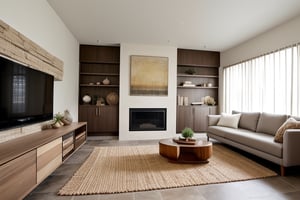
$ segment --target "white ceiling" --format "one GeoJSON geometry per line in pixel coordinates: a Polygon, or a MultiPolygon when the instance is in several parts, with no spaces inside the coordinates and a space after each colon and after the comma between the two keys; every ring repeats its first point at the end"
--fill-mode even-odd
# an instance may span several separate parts
{"type": "Polygon", "coordinates": [[[260,34],[300,14],[300,0],[48,0],[49,3],[57,13],[69,29],[81,44],[96,44],[101,45],[127,43],[149,44],[160,45],[169,45],[181,48],[198,49],[222,51],[226,50],[260,34]]]}

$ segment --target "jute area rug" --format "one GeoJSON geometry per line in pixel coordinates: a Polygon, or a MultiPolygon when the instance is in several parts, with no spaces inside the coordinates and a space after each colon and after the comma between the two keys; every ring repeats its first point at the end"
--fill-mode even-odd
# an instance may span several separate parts
{"type": "Polygon", "coordinates": [[[159,145],[138,146],[96,147],[89,157],[63,188],[59,191],[58,195],[78,195],[118,193],[159,189],[180,187],[207,184],[246,180],[274,176],[278,174],[241,155],[219,144],[213,146],[213,155],[207,164],[185,164],[171,163],[159,155],[159,145]]]}

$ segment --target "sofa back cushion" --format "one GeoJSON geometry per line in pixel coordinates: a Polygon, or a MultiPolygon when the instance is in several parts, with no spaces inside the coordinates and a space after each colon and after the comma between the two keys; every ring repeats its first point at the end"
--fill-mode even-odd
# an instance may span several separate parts
{"type": "Polygon", "coordinates": [[[266,113],[262,112],[260,116],[257,127],[256,132],[260,132],[276,136],[275,135],[277,131],[280,127],[287,119],[287,115],[283,115],[266,113]]]}
{"type": "Polygon", "coordinates": [[[260,112],[246,112],[232,111],[232,114],[236,114],[240,113],[241,115],[239,123],[239,128],[248,129],[246,130],[256,131],[258,121],[260,116],[260,112]]]}

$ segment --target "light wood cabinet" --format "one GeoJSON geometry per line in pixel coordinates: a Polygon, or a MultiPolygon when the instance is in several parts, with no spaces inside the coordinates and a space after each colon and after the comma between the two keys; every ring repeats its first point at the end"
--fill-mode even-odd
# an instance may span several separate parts
{"type": "Polygon", "coordinates": [[[44,145],[38,148],[37,149],[37,181],[38,185],[40,183],[53,172],[56,168],[62,164],[62,137],[60,137],[55,140],[44,145]]]}
{"type": "Polygon", "coordinates": [[[87,126],[85,122],[75,122],[70,125],[55,129],[50,129],[41,131],[5,142],[0,144],[0,191],[1,199],[22,199],[58,167],[60,166],[62,162],[66,159],[86,141],[86,130],[87,126]],[[63,153],[71,146],[72,150],[63,155],[63,153]]]}
{"type": "Polygon", "coordinates": [[[37,183],[36,177],[36,149],[22,155],[7,163],[0,166],[0,191],[1,199],[22,199],[35,187],[37,183]]]}

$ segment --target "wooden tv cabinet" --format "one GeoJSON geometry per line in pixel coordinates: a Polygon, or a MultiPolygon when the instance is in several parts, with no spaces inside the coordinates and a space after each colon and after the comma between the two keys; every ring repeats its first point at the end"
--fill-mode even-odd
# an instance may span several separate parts
{"type": "Polygon", "coordinates": [[[50,129],[41,131],[5,142],[0,144],[0,190],[1,198],[6,199],[22,199],[27,195],[55,170],[65,160],[82,145],[85,143],[87,135],[87,126],[86,122],[78,122],[56,129],[50,129]]]}

